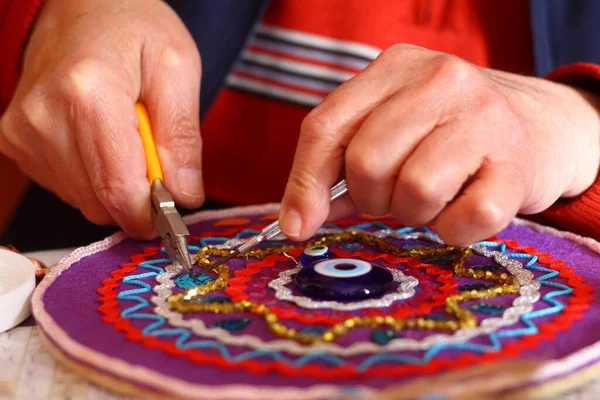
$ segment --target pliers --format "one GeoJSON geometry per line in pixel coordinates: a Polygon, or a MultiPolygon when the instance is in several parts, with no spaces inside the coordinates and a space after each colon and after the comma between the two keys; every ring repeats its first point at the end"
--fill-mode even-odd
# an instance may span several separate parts
{"type": "Polygon", "coordinates": [[[147,166],[147,175],[151,190],[151,214],[154,227],[159,233],[170,260],[179,262],[190,275],[192,273],[193,263],[187,245],[190,234],[180,214],[177,210],[172,196],[163,185],[163,174],[155,143],[147,110],[143,104],[137,102],[136,107],[138,122],[138,129],[143,144],[147,166]]]}

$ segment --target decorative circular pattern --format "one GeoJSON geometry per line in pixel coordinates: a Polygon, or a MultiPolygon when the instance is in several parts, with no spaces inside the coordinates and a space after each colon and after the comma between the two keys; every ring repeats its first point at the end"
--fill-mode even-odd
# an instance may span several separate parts
{"type": "MultiPolygon", "coordinates": [[[[480,327],[457,331],[453,337],[442,334],[438,334],[430,336],[421,341],[410,338],[397,338],[389,341],[389,345],[384,350],[423,350],[430,349],[435,346],[453,343],[459,343],[464,340],[490,331],[490,328],[494,328],[515,322],[519,316],[532,309],[531,302],[539,298],[539,283],[532,280],[533,275],[524,270],[521,263],[508,259],[503,253],[495,254],[481,246],[475,246],[476,251],[489,257],[495,257],[500,266],[504,266],[517,276],[521,287],[521,292],[526,296],[514,301],[514,307],[508,307],[501,318],[491,318],[484,321],[480,327]]],[[[289,341],[276,341],[269,344],[258,339],[244,335],[240,340],[230,338],[227,332],[221,331],[213,335],[206,330],[206,325],[199,319],[187,321],[183,324],[179,313],[158,311],[160,315],[165,316],[171,325],[192,327],[194,333],[204,336],[218,337],[222,342],[230,344],[246,344],[259,350],[272,349],[284,349],[289,352],[303,354],[307,353],[307,348],[302,346],[298,347],[289,341]]],[[[382,352],[382,347],[366,342],[358,342],[348,346],[339,347],[333,344],[315,346],[316,350],[326,350],[332,354],[339,354],[347,356],[371,352],[382,352]]],[[[425,236],[434,242],[439,240],[426,233],[412,233],[408,235],[381,231],[374,234],[385,237],[390,235],[402,238],[418,239],[425,236]]],[[[159,310],[166,307],[169,292],[165,297],[152,299],[159,310]]],[[[161,293],[163,288],[161,285],[154,290],[161,293]]]]}
{"type": "Polygon", "coordinates": [[[309,246],[304,249],[303,254],[308,256],[311,257],[317,257],[325,255],[329,250],[327,246],[323,245],[312,245],[314,246],[309,246]]]}
{"type": "Polygon", "coordinates": [[[384,293],[391,287],[394,280],[392,273],[384,268],[363,260],[349,259],[330,259],[318,261],[305,265],[296,273],[294,281],[297,288],[304,293],[315,299],[350,300],[357,300],[376,297],[384,293]]]}
{"type": "MultiPolygon", "coordinates": [[[[592,301],[592,289],[570,266],[533,247],[522,247],[515,241],[495,238],[464,249],[445,248],[431,230],[402,228],[387,219],[346,220],[328,224],[320,232],[327,253],[311,255],[296,245],[278,237],[257,251],[234,260],[200,283],[189,279],[178,265],[170,265],[162,249],[119,238],[89,249],[86,257],[70,258],[34,298],[35,313],[42,330],[64,354],[101,370],[111,365],[111,374],[139,385],[179,396],[198,397],[209,392],[216,398],[279,398],[284,391],[291,398],[321,398],[334,396],[340,388],[357,381],[356,393],[366,394],[422,376],[521,356],[560,359],[585,346],[597,321],[588,313],[581,315],[592,301]],[[314,300],[300,294],[292,284],[301,256],[318,257],[328,253],[331,258],[316,263],[331,276],[344,273],[334,266],[340,261],[368,272],[371,263],[382,265],[394,278],[390,289],[379,298],[349,302],[314,300]],[[68,284],[79,275],[95,283],[102,281],[97,297],[86,295],[89,286],[68,284]],[[572,340],[556,346],[562,331],[572,340]],[[64,308],[68,304],[74,318],[65,318],[64,308]],[[231,382],[241,382],[246,389],[233,388],[231,382]]],[[[190,252],[209,258],[235,245],[269,223],[246,209],[225,217],[204,217],[191,227],[190,252]]],[[[592,266],[597,259],[581,245],[550,232],[538,232],[526,226],[511,225],[503,235],[531,245],[560,246],[559,254],[575,266],[592,266]]],[[[554,371],[577,368],[574,361],[555,364],[554,371]]]]}
{"type": "Polygon", "coordinates": [[[333,260],[321,261],[312,266],[317,273],[324,276],[336,278],[346,278],[361,277],[370,273],[373,268],[371,264],[362,260],[346,259],[335,259],[333,260]]]}
{"type": "Polygon", "coordinates": [[[292,302],[301,307],[309,309],[316,309],[325,308],[333,310],[355,310],[369,308],[369,307],[378,308],[388,307],[397,301],[407,299],[415,295],[415,288],[419,282],[416,278],[404,275],[403,271],[396,269],[389,269],[393,279],[397,284],[397,292],[388,293],[378,299],[373,299],[349,302],[329,301],[320,301],[307,297],[293,295],[292,290],[285,286],[292,282],[292,277],[301,271],[303,265],[299,265],[292,269],[280,272],[278,278],[268,283],[268,287],[274,290],[274,296],[280,300],[292,302]]]}
{"type": "Polygon", "coordinates": [[[316,263],[318,261],[330,259],[333,255],[327,246],[323,244],[316,244],[309,246],[305,247],[303,251],[300,255],[299,260],[300,264],[305,265],[316,263]]]}
{"type": "MultiPolygon", "coordinates": [[[[320,324],[330,326],[350,318],[353,314],[333,308],[331,312],[321,309],[304,310],[288,297],[288,302],[282,304],[275,293],[279,292],[287,296],[285,285],[278,290],[268,290],[281,279],[292,281],[289,271],[297,265],[288,259],[278,256],[269,256],[263,260],[248,264],[243,268],[234,272],[225,293],[230,296],[232,301],[253,300],[269,305],[280,320],[290,320],[302,323],[320,324]],[[283,265],[290,265],[286,269],[283,265]]],[[[384,260],[381,254],[372,254],[359,251],[353,245],[353,252],[344,251],[347,246],[343,242],[340,249],[333,249],[332,253],[338,257],[353,257],[373,261],[387,265],[389,269],[396,270],[402,268],[403,273],[418,280],[421,291],[401,302],[393,302],[387,307],[370,307],[371,300],[364,304],[363,312],[371,317],[390,315],[396,318],[403,318],[428,314],[437,307],[443,307],[449,295],[457,293],[458,284],[449,270],[441,268],[434,264],[425,264],[413,257],[390,257],[386,255],[384,260]]],[[[228,240],[219,248],[231,248],[239,244],[235,241],[228,240]]],[[[384,296],[393,296],[393,292],[384,296]]],[[[291,290],[289,294],[293,296],[291,290]]]]}
{"type": "MultiPolygon", "coordinates": [[[[453,337],[443,334],[436,334],[420,339],[408,338],[398,338],[391,341],[385,350],[425,350],[440,347],[444,348],[455,343],[459,344],[482,333],[493,332],[502,326],[515,323],[520,316],[532,311],[533,307],[533,302],[539,300],[539,282],[535,281],[532,273],[524,268],[522,263],[507,257],[505,253],[489,251],[486,246],[478,245],[474,249],[483,255],[491,258],[504,267],[516,277],[519,283],[522,297],[515,299],[513,307],[508,307],[502,318],[489,318],[483,321],[480,327],[474,327],[468,326],[456,332],[453,337]]],[[[378,346],[374,346],[368,343],[359,341],[344,349],[341,353],[346,356],[365,353],[365,347],[367,352],[377,352],[382,349],[378,346]]],[[[385,231],[376,231],[373,235],[382,237],[393,236],[403,239],[426,239],[435,242],[440,240],[427,233],[412,233],[408,235],[385,231]]],[[[339,354],[335,346],[326,346],[328,353],[339,354]]],[[[292,352],[292,345],[290,341],[285,341],[284,350],[292,352]]],[[[366,359],[361,365],[370,365],[374,360],[378,360],[378,357],[366,359]]],[[[329,356],[317,357],[317,361],[332,360],[329,356]]],[[[301,354],[310,353],[310,349],[303,347],[301,354]]],[[[322,350],[324,346],[315,346],[318,351],[322,350]]],[[[263,347],[258,347],[258,351],[265,351],[263,347]]],[[[524,255],[517,252],[520,258],[524,255]]],[[[194,322],[202,321],[197,318],[194,322]]],[[[202,336],[207,334],[203,331],[202,336]]],[[[220,341],[224,339],[219,337],[220,341]]]]}

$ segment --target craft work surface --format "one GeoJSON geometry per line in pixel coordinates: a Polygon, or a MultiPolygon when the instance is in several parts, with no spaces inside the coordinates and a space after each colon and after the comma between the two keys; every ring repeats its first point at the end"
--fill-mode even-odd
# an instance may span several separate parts
{"type": "MultiPolygon", "coordinates": [[[[600,304],[595,300],[600,282],[600,245],[595,241],[517,220],[496,237],[465,248],[445,248],[433,230],[405,228],[392,219],[360,215],[323,226],[313,242],[297,244],[279,236],[202,277],[192,278],[178,265],[171,265],[159,241],[137,242],[118,234],[75,252],[61,261],[38,287],[33,297],[33,309],[42,337],[53,355],[79,373],[113,389],[136,394],[208,399],[299,399],[376,398],[395,392],[395,399],[417,393],[442,394],[449,384],[457,390],[498,390],[521,398],[558,396],[587,384],[600,371],[600,304]],[[367,282],[375,272],[387,286],[368,286],[378,295],[357,294],[356,282],[367,282]],[[321,278],[340,289],[318,295],[306,288],[321,278]],[[319,252],[310,252],[327,247],[328,259],[323,261],[319,252]],[[477,374],[477,385],[467,378],[477,374]],[[302,279],[294,279],[303,270],[302,279]]],[[[201,265],[223,256],[276,218],[277,205],[269,205],[195,214],[187,219],[192,235],[188,248],[201,265]]]]}
{"type": "Polygon", "coordinates": [[[92,383],[76,374],[55,360],[43,345],[37,326],[29,324],[25,326],[20,326],[0,335],[0,400],[43,400],[58,399],[81,400],[111,400],[115,399],[124,400],[130,398],[112,392],[92,383]]]}
{"type": "MultiPolygon", "coordinates": [[[[42,344],[38,329],[33,320],[29,319],[19,326],[7,332],[0,334],[0,400],[36,400],[59,399],[82,400],[108,400],[117,399],[124,400],[128,397],[113,393],[81,377],[55,361],[51,355],[42,344]]],[[[59,260],[73,251],[73,249],[59,249],[25,254],[26,256],[35,258],[49,266],[55,265],[59,260]]]]}
{"type": "Polygon", "coordinates": [[[35,267],[29,259],[10,250],[0,249],[0,332],[4,332],[16,326],[25,320],[31,314],[31,295],[35,287],[35,267]]]}

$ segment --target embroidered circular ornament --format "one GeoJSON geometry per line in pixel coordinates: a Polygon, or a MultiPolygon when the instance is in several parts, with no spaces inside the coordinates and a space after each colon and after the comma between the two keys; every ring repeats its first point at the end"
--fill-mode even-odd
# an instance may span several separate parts
{"type": "MultiPolygon", "coordinates": [[[[159,241],[137,242],[118,234],[78,251],[61,261],[34,292],[33,311],[48,345],[55,356],[84,375],[114,389],[138,394],[206,399],[284,399],[375,398],[392,394],[394,398],[410,398],[415,394],[441,394],[450,386],[468,396],[500,390],[504,393],[529,391],[533,395],[557,394],[585,381],[600,361],[600,306],[594,300],[600,272],[599,243],[519,220],[495,237],[466,248],[446,248],[432,230],[404,228],[392,219],[358,216],[325,225],[311,243],[297,244],[280,237],[202,277],[191,279],[179,265],[171,265],[159,241]],[[298,288],[294,281],[306,261],[325,247],[328,256],[309,266],[329,280],[359,279],[377,268],[389,278],[384,292],[370,298],[320,298],[298,288]],[[474,386],[472,377],[482,384],[474,386]]],[[[187,219],[192,235],[188,248],[201,262],[225,254],[272,221],[277,205],[199,213],[187,219]]]]}

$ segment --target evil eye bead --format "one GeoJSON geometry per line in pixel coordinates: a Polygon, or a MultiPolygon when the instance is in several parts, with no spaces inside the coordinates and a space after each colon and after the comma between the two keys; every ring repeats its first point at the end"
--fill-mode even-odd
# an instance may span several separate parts
{"type": "Polygon", "coordinates": [[[336,278],[349,278],[362,276],[369,273],[372,269],[371,263],[365,261],[352,259],[332,259],[315,264],[314,267],[315,271],[321,275],[336,278]]]}
{"type": "Polygon", "coordinates": [[[333,256],[328,247],[324,245],[314,245],[305,248],[303,252],[300,256],[300,263],[303,265],[307,265],[313,263],[317,261],[329,259],[333,256]]]}
{"type": "Polygon", "coordinates": [[[296,287],[305,294],[312,298],[317,299],[350,300],[370,298],[379,296],[389,290],[393,282],[393,276],[389,270],[373,263],[361,260],[341,258],[343,259],[336,259],[320,260],[304,266],[295,276],[296,287]]]}

